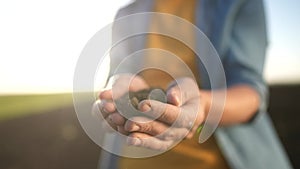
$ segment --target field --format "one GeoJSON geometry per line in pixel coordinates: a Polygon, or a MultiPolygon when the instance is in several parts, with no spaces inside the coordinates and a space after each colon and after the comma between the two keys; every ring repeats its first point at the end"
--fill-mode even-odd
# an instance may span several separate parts
{"type": "Polygon", "coordinates": [[[53,94],[49,95],[16,95],[4,96],[0,96],[0,121],[9,119],[17,117],[22,117],[28,115],[43,113],[45,111],[62,107],[73,104],[72,103],[72,94],[53,94]]]}
{"type": "Polygon", "coordinates": [[[72,94],[57,94],[53,95],[32,95],[10,96],[0,96],[0,169],[41,169],[80,168],[91,168],[96,169],[100,152],[100,148],[93,143],[86,135],[78,122],[72,103],[72,94]]]}
{"type": "MultiPolygon", "coordinates": [[[[75,169],[94,169],[98,166],[98,161],[101,150],[98,146],[91,141],[83,131],[77,119],[72,103],[72,94],[57,94],[55,95],[33,95],[11,96],[0,96],[0,169],[58,169],[66,169],[70,168],[75,169]]],[[[300,168],[299,158],[300,156],[300,149],[299,145],[300,139],[299,131],[300,127],[299,119],[300,115],[300,106],[299,102],[300,94],[300,85],[292,85],[288,86],[271,86],[271,90],[269,111],[281,139],[295,167],[300,168]]]]}

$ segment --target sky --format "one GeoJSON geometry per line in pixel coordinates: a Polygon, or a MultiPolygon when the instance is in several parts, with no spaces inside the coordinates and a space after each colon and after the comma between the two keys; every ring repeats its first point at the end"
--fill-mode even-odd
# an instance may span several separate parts
{"type": "Polygon", "coordinates": [[[266,60],[265,75],[266,80],[271,84],[290,83],[300,83],[300,21],[299,23],[300,17],[300,1],[296,0],[265,0],[265,4],[268,30],[269,38],[269,46],[266,60]]]}
{"type": "MultiPolygon", "coordinates": [[[[39,0],[11,0],[9,1],[0,1],[0,94],[49,93],[72,92],[73,78],[74,71],[77,60],[83,48],[89,39],[99,30],[112,21],[117,10],[122,6],[128,2],[128,0],[109,1],[85,0],[53,0],[49,1],[39,0]]],[[[299,12],[300,2],[296,0],[266,0],[265,3],[267,15],[269,38],[269,45],[264,76],[269,84],[296,83],[300,83],[300,31],[299,12]]]]}

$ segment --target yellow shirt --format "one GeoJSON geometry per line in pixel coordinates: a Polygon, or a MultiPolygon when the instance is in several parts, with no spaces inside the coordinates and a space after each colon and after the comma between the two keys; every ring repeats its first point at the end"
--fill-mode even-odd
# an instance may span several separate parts
{"type": "MultiPolygon", "coordinates": [[[[189,68],[195,76],[198,75],[196,65],[195,53],[186,45],[180,41],[173,38],[162,35],[156,34],[148,34],[147,47],[150,48],[162,49],[170,52],[182,60],[189,68]]],[[[194,22],[194,9],[196,2],[195,0],[190,0],[186,1],[180,0],[155,0],[154,12],[157,12],[169,14],[176,15],[192,23],[194,22]]],[[[195,43],[194,34],[191,29],[184,24],[176,23],[172,23],[176,21],[169,18],[165,18],[156,18],[151,20],[150,29],[152,31],[161,31],[159,30],[171,31],[178,35],[178,36],[183,37],[190,42],[195,43]]],[[[170,72],[176,78],[187,75],[184,73],[182,65],[173,59],[168,59],[167,61],[164,57],[148,56],[145,61],[145,66],[147,63],[158,64],[163,64],[163,67],[170,72]]],[[[145,80],[152,86],[158,86],[164,88],[168,85],[167,84],[173,80],[170,75],[162,71],[154,70],[155,69],[150,69],[141,73],[145,80]]]]}

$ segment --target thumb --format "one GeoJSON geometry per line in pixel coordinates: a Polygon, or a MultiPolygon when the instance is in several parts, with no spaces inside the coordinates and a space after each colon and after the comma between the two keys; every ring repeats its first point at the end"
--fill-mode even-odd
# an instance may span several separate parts
{"type": "Polygon", "coordinates": [[[193,98],[199,97],[199,92],[197,84],[193,79],[189,78],[181,78],[177,79],[169,85],[167,92],[167,98],[168,102],[176,106],[181,106],[193,98]]]}
{"type": "Polygon", "coordinates": [[[181,106],[180,97],[180,93],[177,92],[177,90],[168,90],[167,93],[167,102],[176,106],[181,106]]]}

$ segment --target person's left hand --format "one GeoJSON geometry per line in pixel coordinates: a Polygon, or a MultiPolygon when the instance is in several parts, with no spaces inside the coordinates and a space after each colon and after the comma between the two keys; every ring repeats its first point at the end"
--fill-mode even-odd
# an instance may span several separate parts
{"type": "Polygon", "coordinates": [[[139,110],[150,116],[156,118],[156,120],[142,116],[132,118],[126,121],[124,129],[130,133],[127,141],[129,145],[139,146],[157,150],[166,150],[172,147],[174,143],[185,138],[190,138],[194,135],[199,125],[205,120],[204,106],[200,106],[200,93],[197,84],[190,78],[181,78],[173,82],[169,87],[167,91],[167,98],[168,104],[153,100],[145,100],[139,103],[139,110]]]}

